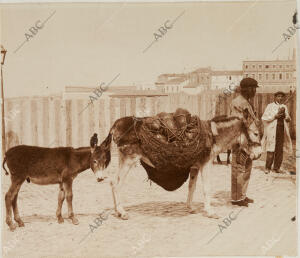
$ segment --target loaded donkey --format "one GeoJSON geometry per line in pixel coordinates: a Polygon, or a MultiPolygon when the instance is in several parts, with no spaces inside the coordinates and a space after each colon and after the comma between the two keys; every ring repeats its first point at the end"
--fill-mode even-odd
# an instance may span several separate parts
{"type": "Polygon", "coordinates": [[[109,181],[111,185],[115,210],[117,215],[123,219],[128,219],[128,214],[121,205],[120,196],[120,190],[130,169],[139,161],[146,171],[150,179],[168,191],[173,191],[180,187],[190,176],[187,206],[191,213],[195,212],[192,202],[199,172],[202,178],[202,184],[205,201],[205,212],[208,217],[218,218],[210,204],[211,200],[209,179],[211,166],[214,159],[219,153],[231,148],[235,144],[239,144],[249,159],[258,159],[261,154],[261,148],[259,130],[255,123],[248,120],[249,113],[245,110],[242,118],[236,117],[218,117],[208,121],[202,121],[196,116],[191,117],[188,111],[179,108],[175,113],[168,114],[163,112],[154,117],[137,118],[132,116],[121,118],[115,121],[106,138],[100,146],[92,145],[92,159],[91,168],[95,174],[98,181],[109,181]],[[110,163],[112,141],[117,145],[119,160],[119,169],[113,177],[109,172],[107,168],[110,163]],[[173,127],[174,118],[177,123],[177,127],[173,127]]]}

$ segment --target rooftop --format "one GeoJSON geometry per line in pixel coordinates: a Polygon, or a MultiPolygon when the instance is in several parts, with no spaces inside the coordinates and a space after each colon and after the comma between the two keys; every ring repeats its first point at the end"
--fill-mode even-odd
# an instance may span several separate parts
{"type": "Polygon", "coordinates": [[[202,67],[204,68],[199,68],[191,72],[192,73],[196,73],[207,72],[211,72],[212,71],[211,67],[202,67]]]}
{"type": "Polygon", "coordinates": [[[212,74],[210,74],[216,76],[227,75],[243,75],[243,71],[241,70],[231,70],[227,71],[223,70],[224,71],[212,71],[212,74]]]}
{"type": "Polygon", "coordinates": [[[285,60],[251,60],[243,61],[243,64],[248,63],[258,62],[261,63],[291,63],[295,61],[296,60],[291,59],[287,59],[285,60]]]}

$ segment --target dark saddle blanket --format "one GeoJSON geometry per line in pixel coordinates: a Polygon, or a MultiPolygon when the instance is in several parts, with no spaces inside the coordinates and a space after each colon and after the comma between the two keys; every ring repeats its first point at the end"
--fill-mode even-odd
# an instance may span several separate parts
{"type": "Polygon", "coordinates": [[[146,170],[150,179],[165,189],[171,191],[176,190],[187,180],[191,166],[197,161],[204,162],[209,156],[213,142],[213,139],[210,126],[210,121],[201,121],[198,116],[192,116],[186,109],[177,109],[175,113],[167,113],[163,112],[153,117],[144,118],[141,126],[137,133],[140,141],[142,150],[146,157],[151,161],[155,168],[149,166],[143,162],[140,163],[146,170]]]}

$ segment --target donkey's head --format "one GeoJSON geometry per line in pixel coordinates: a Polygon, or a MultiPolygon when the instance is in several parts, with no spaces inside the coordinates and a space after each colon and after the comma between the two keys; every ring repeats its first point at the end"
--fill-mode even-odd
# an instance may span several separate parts
{"type": "Polygon", "coordinates": [[[98,140],[96,132],[91,138],[90,143],[91,149],[91,153],[90,166],[96,177],[98,182],[100,182],[108,178],[108,174],[106,169],[111,160],[110,149],[110,141],[109,144],[107,139],[104,140],[100,146],[97,146],[98,140]]]}
{"type": "Polygon", "coordinates": [[[258,125],[256,120],[250,119],[248,110],[245,110],[242,117],[232,117],[222,116],[216,117],[211,120],[211,127],[213,135],[215,136],[216,144],[219,150],[225,150],[231,148],[235,144],[239,144],[243,150],[244,149],[246,153],[248,153],[251,159],[258,159],[261,155],[262,152],[260,140],[260,133],[258,125]]]}

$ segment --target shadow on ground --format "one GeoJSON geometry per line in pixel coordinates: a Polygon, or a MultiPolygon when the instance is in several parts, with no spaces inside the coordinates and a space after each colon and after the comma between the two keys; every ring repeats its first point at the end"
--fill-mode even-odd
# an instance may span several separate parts
{"type": "MultiPolygon", "coordinates": [[[[148,202],[130,206],[125,207],[125,211],[137,213],[148,216],[171,217],[181,217],[186,216],[190,214],[188,210],[185,202],[172,202],[168,201],[162,202],[157,202],[151,201],[153,202],[148,202]]],[[[230,191],[220,191],[215,193],[213,197],[211,205],[214,207],[225,206],[231,206],[230,199],[230,191]]],[[[204,210],[204,204],[197,202],[193,202],[193,206],[195,209],[195,214],[201,214],[206,216],[206,212],[204,210]]]]}
{"type": "MultiPolygon", "coordinates": [[[[172,202],[168,201],[162,202],[155,202],[153,201],[125,207],[125,210],[129,212],[133,212],[149,216],[170,217],[181,217],[186,216],[191,213],[189,213],[185,202],[172,202]]],[[[196,209],[196,213],[204,213],[204,204],[202,203],[193,203],[193,205],[196,209]]]]}

